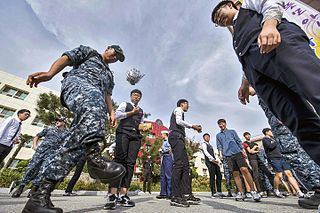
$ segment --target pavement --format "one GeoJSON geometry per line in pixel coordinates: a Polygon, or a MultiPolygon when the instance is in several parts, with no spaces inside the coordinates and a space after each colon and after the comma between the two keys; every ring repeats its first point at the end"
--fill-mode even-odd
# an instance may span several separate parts
{"type": "MultiPolygon", "coordinates": [[[[235,201],[234,198],[225,198],[221,199],[217,198],[211,198],[208,192],[193,193],[202,200],[201,205],[193,205],[188,208],[172,207],[169,200],[160,200],[156,199],[157,192],[153,192],[152,194],[140,192],[130,192],[131,199],[137,204],[134,208],[129,208],[118,206],[116,210],[111,210],[110,212],[116,213],[121,212],[144,213],[178,213],[182,212],[205,213],[211,212],[220,213],[258,213],[262,212],[271,213],[295,213],[299,212],[308,213],[316,213],[318,210],[309,210],[300,208],[297,203],[298,198],[293,196],[282,199],[273,197],[267,198],[263,198],[261,202],[255,202],[248,199],[244,201],[235,201]]],[[[90,213],[95,212],[100,213],[109,211],[103,210],[104,203],[106,203],[105,192],[78,191],[77,196],[63,197],[63,190],[55,190],[52,196],[52,201],[54,205],[63,209],[65,213],[90,213]]],[[[29,191],[24,192],[20,198],[11,198],[7,188],[0,188],[0,213],[20,213],[22,210],[27,200],[27,192],[29,191]]]]}

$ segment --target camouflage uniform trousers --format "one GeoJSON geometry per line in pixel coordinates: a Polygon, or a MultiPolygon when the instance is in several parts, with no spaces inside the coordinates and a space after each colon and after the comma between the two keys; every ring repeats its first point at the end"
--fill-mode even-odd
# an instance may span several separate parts
{"type": "Polygon", "coordinates": [[[318,187],[320,184],[320,166],[314,162],[301,146],[297,139],[286,126],[285,126],[275,117],[262,100],[258,100],[260,105],[264,111],[268,119],[269,124],[271,128],[275,138],[280,146],[280,149],[285,160],[289,163],[291,167],[294,171],[299,180],[298,181],[302,182],[305,187],[310,190],[314,187],[318,187]]]}
{"type": "Polygon", "coordinates": [[[105,130],[105,125],[107,118],[107,111],[104,93],[84,79],[76,76],[72,76],[64,79],[62,83],[62,93],[61,91],[62,98],[69,110],[73,112],[75,117],[69,129],[70,133],[66,137],[65,141],[60,149],[52,155],[46,159],[41,168],[41,173],[45,179],[56,181],[62,181],[77,163],[85,154],[86,150],[86,144],[98,143],[100,141],[104,140],[105,130]]]}
{"type": "Polygon", "coordinates": [[[49,148],[46,150],[37,150],[32,157],[32,158],[29,163],[23,177],[20,182],[20,185],[26,185],[32,180],[33,185],[38,186],[39,186],[41,181],[43,178],[43,177],[39,172],[41,166],[47,157],[48,157],[56,151],[58,149],[53,148],[49,148]]]}
{"type": "Polygon", "coordinates": [[[223,158],[223,162],[222,160],[224,171],[224,176],[226,183],[227,190],[230,191],[232,190],[232,182],[231,184],[232,177],[232,173],[229,168],[228,163],[226,158],[223,158]]]}

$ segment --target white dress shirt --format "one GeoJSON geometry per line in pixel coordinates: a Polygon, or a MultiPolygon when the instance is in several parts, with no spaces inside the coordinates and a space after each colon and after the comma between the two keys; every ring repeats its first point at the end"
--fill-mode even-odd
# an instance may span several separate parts
{"type": "Polygon", "coordinates": [[[19,137],[21,130],[21,122],[17,119],[13,117],[10,117],[3,121],[3,122],[0,127],[0,144],[2,144],[8,146],[12,146],[12,142],[19,137]],[[16,135],[14,138],[15,133],[16,135]],[[16,133],[17,131],[17,134],[16,133]]]}
{"type": "Polygon", "coordinates": [[[280,24],[283,14],[283,8],[279,5],[281,5],[281,1],[279,0],[244,0],[242,5],[241,7],[245,9],[249,9],[258,12],[258,13],[263,15],[263,19],[261,24],[262,24],[267,20],[272,19],[276,19],[280,24]]]}
{"type": "Polygon", "coordinates": [[[183,120],[183,116],[184,112],[181,107],[177,107],[174,111],[174,113],[176,120],[177,125],[183,126],[183,127],[187,128],[191,128],[192,126],[192,125],[183,120]]]}
{"type": "MultiPolygon", "coordinates": [[[[117,120],[121,120],[127,118],[127,114],[126,110],[127,102],[122,102],[118,107],[115,112],[115,117],[117,120]]],[[[140,123],[143,123],[144,121],[144,116],[142,116],[140,123]]],[[[133,103],[129,103],[133,106],[134,108],[134,104],[133,103]]]]}
{"type": "Polygon", "coordinates": [[[202,145],[202,149],[205,156],[208,157],[209,160],[211,161],[216,160],[207,150],[207,142],[203,142],[202,145]]]}

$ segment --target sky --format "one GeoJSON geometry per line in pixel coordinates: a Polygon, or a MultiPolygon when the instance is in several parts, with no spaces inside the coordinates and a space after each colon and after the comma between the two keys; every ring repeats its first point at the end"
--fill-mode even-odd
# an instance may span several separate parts
{"type": "MultiPolygon", "coordinates": [[[[179,98],[186,98],[190,104],[190,109],[185,115],[185,120],[192,124],[201,124],[204,132],[211,134],[212,141],[215,145],[215,136],[219,131],[216,121],[224,117],[227,121],[227,127],[236,130],[241,138],[244,131],[249,131],[253,135],[261,135],[261,130],[268,126],[264,113],[258,105],[256,97],[251,98],[250,105],[241,105],[237,97],[237,92],[241,82],[241,66],[232,48],[232,38],[227,29],[215,27],[210,21],[211,11],[218,0],[199,0],[195,1],[175,0],[132,0],[128,1],[118,0],[52,0],[48,1],[34,0],[0,0],[0,69],[23,78],[34,72],[47,71],[53,62],[60,57],[62,53],[82,45],[90,46],[100,52],[104,51],[108,45],[117,44],[121,46],[127,59],[122,63],[109,64],[115,75],[115,87],[113,91],[113,99],[118,103],[129,101],[130,91],[136,88],[141,90],[143,95],[140,105],[146,112],[151,113],[150,120],[160,119],[168,127],[170,116],[179,98]],[[133,86],[126,81],[126,72],[131,68],[135,68],[145,73],[145,77],[137,84],[133,86]]],[[[60,73],[48,82],[41,85],[59,91],[61,84],[62,77],[60,73]]],[[[187,135],[196,140],[202,140],[202,135],[187,129],[187,135]]]]}

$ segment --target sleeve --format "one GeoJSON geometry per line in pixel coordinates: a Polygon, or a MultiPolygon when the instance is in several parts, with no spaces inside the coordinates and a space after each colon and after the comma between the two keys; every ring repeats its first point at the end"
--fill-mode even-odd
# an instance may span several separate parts
{"type": "Polygon", "coordinates": [[[182,119],[183,115],[182,109],[178,107],[179,108],[176,108],[174,112],[176,120],[176,122],[177,124],[186,128],[191,128],[192,126],[192,125],[186,122],[182,119]]]}
{"type": "Polygon", "coordinates": [[[248,146],[247,143],[244,142],[243,145],[244,149],[247,149],[248,146]]]}
{"type": "Polygon", "coordinates": [[[205,156],[209,158],[210,162],[211,161],[216,159],[211,155],[210,154],[207,150],[207,146],[204,141],[202,144],[202,149],[205,156]]]}
{"type": "Polygon", "coordinates": [[[6,119],[5,119],[1,125],[0,130],[0,138],[2,138],[7,129],[10,125],[13,119],[14,118],[10,117],[6,119]]]}
{"type": "Polygon", "coordinates": [[[233,132],[234,138],[236,142],[241,150],[243,149],[243,144],[241,140],[237,134],[235,130],[233,130],[233,132]]]}
{"type": "Polygon", "coordinates": [[[11,139],[13,140],[19,137],[19,135],[21,131],[21,127],[19,128],[20,127],[16,125],[14,121],[13,123],[13,117],[8,123],[7,127],[8,131],[7,138],[11,140],[11,139]],[[16,137],[15,135],[16,133],[16,137]],[[17,129],[18,128],[20,129],[17,129]]]}
{"type": "Polygon", "coordinates": [[[218,151],[222,151],[222,145],[218,135],[216,135],[216,142],[218,151]]]}
{"type": "Polygon", "coordinates": [[[72,50],[66,52],[62,54],[62,56],[66,55],[71,61],[72,66],[79,66],[83,61],[84,60],[88,57],[90,53],[94,51],[93,49],[87,46],[80,45],[80,46],[72,50]]]}
{"type": "Polygon", "coordinates": [[[45,137],[49,130],[50,129],[46,128],[44,129],[35,136],[37,136],[41,138],[41,137],[45,137]]]}
{"type": "Polygon", "coordinates": [[[126,118],[127,116],[126,111],[125,113],[126,107],[127,102],[126,104],[126,102],[122,102],[118,107],[116,110],[115,114],[115,118],[118,120],[121,120],[126,118]]]}
{"type": "Polygon", "coordinates": [[[262,25],[266,20],[272,19],[276,19],[280,24],[283,14],[283,10],[281,6],[281,1],[279,0],[245,0],[242,5],[242,7],[246,9],[250,9],[255,11],[263,15],[262,25]]]}

